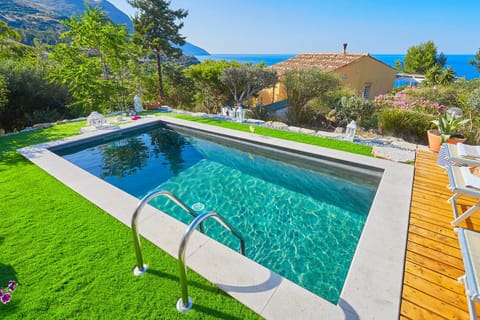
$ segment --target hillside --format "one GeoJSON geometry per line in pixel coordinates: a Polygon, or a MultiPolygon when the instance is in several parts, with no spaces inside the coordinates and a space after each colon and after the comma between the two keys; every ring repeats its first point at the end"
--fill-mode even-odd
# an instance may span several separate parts
{"type": "MultiPolygon", "coordinates": [[[[58,40],[58,35],[66,29],[59,21],[66,19],[75,14],[82,14],[85,9],[84,1],[93,7],[100,6],[109,18],[116,24],[123,24],[127,26],[129,32],[133,32],[133,25],[129,16],[124,13],[109,2],[105,0],[2,0],[0,3],[0,19],[8,23],[8,25],[16,29],[22,36],[22,43],[33,45],[33,38],[39,39],[42,43],[55,44],[58,40]]],[[[208,52],[187,42],[182,48],[185,55],[208,55],[208,52]]]]}

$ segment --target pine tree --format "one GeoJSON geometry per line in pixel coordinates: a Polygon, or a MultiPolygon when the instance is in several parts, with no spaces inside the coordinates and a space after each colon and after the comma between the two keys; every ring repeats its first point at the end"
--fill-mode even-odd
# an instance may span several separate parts
{"type": "Polygon", "coordinates": [[[162,57],[180,57],[183,51],[178,47],[185,43],[185,39],[179,32],[184,23],[178,21],[184,19],[189,12],[183,9],[174,10],[170,9],[170,1],[158,0],[128,0],[128,3],[138,10],[136,14],[133,18],[134,29],[135,29],[134,41],[140,44],[149,53],[153,53],[156,57],[158,80],[159,99],[162,100],[165,98],[162,75],[162,57]]]}

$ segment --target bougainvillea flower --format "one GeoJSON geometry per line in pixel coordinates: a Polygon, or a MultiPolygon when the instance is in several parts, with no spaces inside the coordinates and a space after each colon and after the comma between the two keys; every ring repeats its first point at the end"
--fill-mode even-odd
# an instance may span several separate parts
{"type": "Polygon", "coordinates": [[[13,280],[11,280],[8,285],[8,289],[13,292],[15,288],[15,287],[17,284],[17,282],[13,280]]]}
{"type": "Polygon", "coordinates": [[[2,303],[5,304],[9,302],[11,298],[11,294],[9,293],[4,293],[1,297],[1,299],[0,297],[2,303]]]}

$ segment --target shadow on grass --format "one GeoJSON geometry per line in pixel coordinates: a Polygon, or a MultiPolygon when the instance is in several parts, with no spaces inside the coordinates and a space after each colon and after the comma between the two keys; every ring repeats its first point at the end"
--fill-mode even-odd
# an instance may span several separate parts
{"type": "MultiPolygon", "coordinates": [[[[204,284],[193,280],[188,280],[188,285],[204,291],[207,291],[211,293],[220,294],[227,296],[227,294],[223,292],[220,288],[214,287],[214,285],[210,286],[204,284]]],[[[179,286],[179,291],[180,289],[180,280],[179,276],[172,275],[172,274],[153,269],[149,269],[148,268],[147,273],[166,279],[173,281],[178,282],[179,286]]]]}
{"type": "Polygon", "coordinates": [[[235,315],[228,314],[215,309],[193,303],[192,309],[200,313],[202,313],[206,315],[204,316],[212,317],[220,319],[242,319],[242,318],[234,316],[235,315]]]}

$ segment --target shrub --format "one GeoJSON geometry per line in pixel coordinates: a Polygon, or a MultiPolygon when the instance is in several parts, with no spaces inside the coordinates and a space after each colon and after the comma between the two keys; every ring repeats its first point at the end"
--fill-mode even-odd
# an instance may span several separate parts
{"type": "Polygon", "coordinates": [[[374,101],[377,106],[383,109],[387,108],[396,108],[408,110],[413,110],[422,113],[433,115],[437,115],[444,112],[446,108],[446,105],[436,101],[428,99],[429,94],[422,94],[426,92],[424,89],[413,88],[406,88],[393,94],[380,95],[375,97],[374,101]]]}
{"type": "Polygon", "coordinates": [[[462,102],[460,98],[457,90],[451,87],[440,86],[438,87],[433,87],[417,88],[409,90],[409,95],[413,98],[421,98],[432,103],[435,103],[449,107],[452,106],[462,107],[462,102]]]}
{"type": "Polygon", "coordinates": [[[263,120],[265,121],[269,120],[271,116],[271,112],[263,105],[262,104],[258,104],[258,105],[252,107],[246,110],[246,113],[250,118],[263,120]]]}
{"type": "Polygon", "coordinates": [[[1,113],[6,106],[8,102],[8,93],[9,91],[7,85],[5,75],[4,77],[1,73],[0,76],[0,111],[1,113]]]}
{"type": "Polygon", "coordinates": [[[4,107],[0,112],[0,128],[4,128],[8,131],[15,131],[20,130],[39,122],[52,122],[68,116],[73,116],[65,107],[71,100],[66,87],[57,83],[46,81],[46,70],[40,65],[23,60],[9,61],[3,61],[0,65],[0,75],[4,76],[6,80],[6,86],[8,90],[8,100],[4,107]]]}
{"type": "Polygon", "coordinates": [[[344,122],[348,122],[351,120],[356,120],[357,124],[364,128],[368,129],[372,128],[377,127],[376,106],[372,101],[362,98],[355,96],[342,96],[338,102],[336,107],[337,111],[336,113],[337,119],[344,120],[344,122]]]}
{"type": "Polygon", "coordinates": [[[379,114],[378,125],[382,134],[398,137],[410,142],[426,144],[427,142],[427,130],[431,128],[431,124],[432,116],[424,113],[413,110],[397,108],[388,108],[390,109],[385,109],[379,114]]]}
{"type": "Polygon", "coordinates": [[[337,90],[341,87],[340,80],[334,75],[323,72],[317,69],[311,69],[309,70],[291,70],[287,71],[283,79],[288,97],[288,111],[287,115],[289,124],[294,125],[299,125],[312,123],[312,120],[315,115],[315,109],[308,106],[311,101],[316,99],[316,105],[322,105],[321,100],[328,96],[328,93],[332,91],[337,90]]]}

